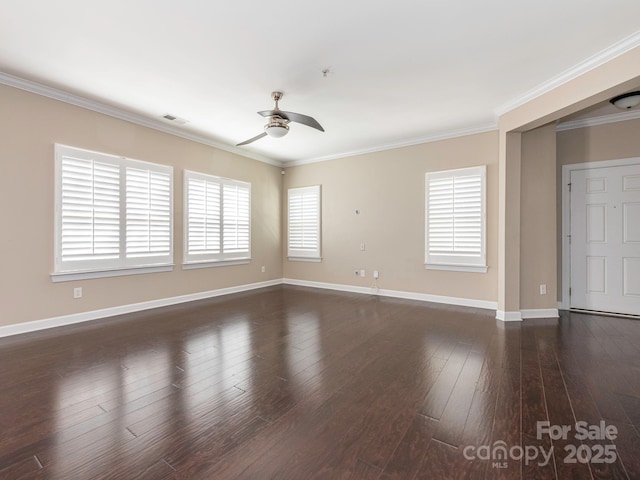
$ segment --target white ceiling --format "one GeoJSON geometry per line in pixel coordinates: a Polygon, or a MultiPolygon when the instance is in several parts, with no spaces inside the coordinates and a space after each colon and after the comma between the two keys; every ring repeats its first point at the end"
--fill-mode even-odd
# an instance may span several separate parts
{"type": "Polygon", "coordinates": [[[283,161],[318,159],[420,141],[467,131],[478,131],[495,128],[496,111],[557,76],[639,31],[640,2],[636,0],[540,0],[532,3],[509,0],[464,0],[445,2],[402,0],[375,3],[368,0],[300,0],[291,2],[195,0],[113,0],[101,2],[82,0],[0,0],[0,71],[40,83],[154,119],[168,112],[189,121],[182,129],[230,147],[261,132],[266,121],[255,112],[273,108],[270,94],[274,89],[286,92],[280,108],[313,116],[325,127],[325,134],[296,123],[283,139],[265,138],[237,151],[283,161]],[[330,67],[327,77],[321,72],[330,67]]]}

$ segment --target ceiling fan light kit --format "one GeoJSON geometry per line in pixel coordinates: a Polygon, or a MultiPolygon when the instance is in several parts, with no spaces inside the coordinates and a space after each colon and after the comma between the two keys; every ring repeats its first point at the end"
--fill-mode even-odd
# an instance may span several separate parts
{"type": "Polygon", "coordinates": [[[640,91],[635,91],[619,95],[611,99],[610,102],[616,107],[624,110],[633,108],[640,105],[640,91]]]}
{"type": "Polygon", "coordinates": [[[275,120],[270,122],[265,126],[265,130],[270,137],[276,138],[280,138],[285,136],[289,131],[289,126],[285,123],[279,120],[275,120]]]}
{"type": "Polygon", "coordinates": [[[264,127],[265,131],[258,135],[243,142],[237,144],[236,146],[246,145],[255,141],[268,135],[274,138],[280,138],[285,136],[289,131],[289,123],[293,122],[302,124],[318,130],[324,132],[323,127],[312,117],[305,115],[292,112],[283,111],[279,109],[278,102],[283,97],[283,92],[272,92],[272,98],[275,102],[275,106],[273,110],[269,110],[257,112],[261,116],[270,118],[268,122],[264,127]]]}

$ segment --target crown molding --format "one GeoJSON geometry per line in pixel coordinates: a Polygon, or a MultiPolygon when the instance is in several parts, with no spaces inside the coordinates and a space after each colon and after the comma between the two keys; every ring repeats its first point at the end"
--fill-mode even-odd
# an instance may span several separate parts
{"type": "Polygon", "coordinates": [[[355,150],[325,156],[284,162],[284,167],[291,167],[333,160],[370,153],[374,153],[387,150],[411,146],[460,137],[494,131],[498,129],[496,121],[490,123],[446,132],[412,139],[355,150]]]}
{"type": "Polygon", "coordinates": [[[512,110],[563,85],[594,69],[635,48],[640,46],[640,31],[639,31],[615,43],[609,47],[586,59],[571,68],[548,80],[522,95],[495,109],[495,114],[499,117],[512,110]]]}
{"type": "Polygon", "coordinates": [[[2,84],[73,105],[93,111],[172,135],[262,162],[279,167],[284,166],[283,162],[266,157],[218,142],[206,136],[188,132],[184,130],[164,123],[160,120],[156,120],[90,99],[9,74],[0,71],[0,84],[2,84]]]}
{"type": "Polygon", "coordinates": [[[192,141],[282,168],[336,159],[426,143],[496,130],[498,129],[496,121],[487,124],[450,131],[444,133],[411,139],[320,157],[289,161],[272,159],[267,157],[218,142],[209,137],[192,133],[157,120],[153,119],[112,106],[39,83],[9,74],[4,72],[0,72],[0,83],[12,87],[50,98],[136,124],[192,141]]]}
{"type": "Polygon", "coordinates": [[[640,109],[636,110],[628,111],[610,115],[601,116],[558,123],[556,127],[556,131],[564,131],[582,128],[591,127],[625,121],[640,119],[640,109]]]}

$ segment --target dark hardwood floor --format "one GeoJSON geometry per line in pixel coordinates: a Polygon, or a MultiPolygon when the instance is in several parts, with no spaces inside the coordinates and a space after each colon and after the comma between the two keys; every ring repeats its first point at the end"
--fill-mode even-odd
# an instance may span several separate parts
{"type": "Polygon", "coordinates": [[[520,324],[502,324],[488,311],[286,286],[282,286],[123,316],[118,318],[0,340],[0,479],[155,479],[457,479],[640,479],[640,321],[627,319],[564,313],[560,320],[528,320],[520,324]],[[575,424],[600,425],[601,420],[617,429],[616,439],[577,439],[575,424]],[[566,439],[540,435],[538,421],[571,428],[566,439]],[[570,464],[572,447],[578,461],[570,464]],[[543,466],[543,451],[551,456],[543,466]]]}

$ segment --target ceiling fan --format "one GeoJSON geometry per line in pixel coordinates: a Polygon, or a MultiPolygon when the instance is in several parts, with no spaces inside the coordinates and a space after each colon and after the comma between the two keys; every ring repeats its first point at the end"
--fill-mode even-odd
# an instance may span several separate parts
{"type": "Polygon", "coordinates": [[[283,97],[283,92],[272,92],[272,98],[275,102],[275,106],[273,110],[268,110],[257,112],[261,116],[269,118],[268,122],[264,127],[265,131],[256,136],[238,144],[235,146],[244,146],[268,135],[274,138],[280,138],[286,135],[289,130],[288,124],[291,122],[299,123],[324,132],[323,127],[313,118],[309,116],[292,112],[284,111],[280,110],[278,104],[279,100],[283,97]]]}

